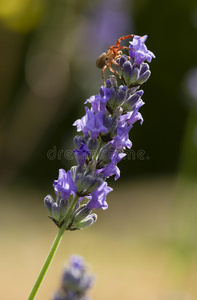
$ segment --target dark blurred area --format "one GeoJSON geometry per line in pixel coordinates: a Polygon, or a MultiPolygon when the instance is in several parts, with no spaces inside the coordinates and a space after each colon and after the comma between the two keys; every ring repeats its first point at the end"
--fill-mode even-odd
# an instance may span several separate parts
{"type": "Polygon", "coordinates": [[[154,0],[134,1],[98,1],[23,1],[11,1],[0,2],[0,16],[1,20],[0,31],[1,49],[0,62],[1,76],[0,80],[1,114],[0,128],[1,140],[1,183],[19,182],[24,180],[32,184],[48,186],[56,178],[60,167],[69,168],[75,163],[72,153],[73,147],[72,140],[76,132],[72,125],[75,120],[84,114],[84,101],[92,95],[97,93],[102,82],[100,70],[95,67],[96,58],[121,36],[132,33],[139,35],[148,34],[147,47],[157,55],[150,65],[152,73],[150,80],[142,86],[145,92],[143,99],[146,104],[141,110],[145,121],[143,125],[135,124],[130,136],[133,144],[132,152],[120,165],[122,177],[132,177],[156,174],[174,174],[179,169],[179,165],[187,120],[190,110],[181,88],[186,72],[195,66],[196,62],[197,40],[196,1],[168,1],[162,2],[154,0]]]}

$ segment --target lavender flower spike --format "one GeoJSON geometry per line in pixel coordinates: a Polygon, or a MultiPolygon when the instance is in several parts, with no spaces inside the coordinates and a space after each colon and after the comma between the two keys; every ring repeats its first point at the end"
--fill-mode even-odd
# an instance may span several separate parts
{"type": "MultiPolygon", "coordinates": [[[[97,95],[92,95],[85,103],[90,107],[85,107],[85,114],[82,118],[75,121],[73,125],[77,127],[77,131],[81,134],[74,137],[76,164],[67,172],[63,169],[59,170],[59,179],[54,181],[54,189],[56,196],[55,201],[51,195],[45,196],[44,203],[49,217],[60,228],[45,262],[30,294],[28,299],[34,299],[37,292],[52,259],[57,249],[65,230],[80,230],[93,224],[97,219],[97,215],[92,211],[100,208],[105,209],[109,207],[105,197],[113,190],[107,184],[107,178],[115,175],[115,181],[120,177],[120,171],[117,165],[126,155],[124,152],[126,148],[131,148],[132,143],[129,137],[130,130],[134,127],[137,121],[143,122],[142,114],[139,111],[144,104],[141,98],[144,94],[141,85],[148,80],[151,74],[149,66],[145,61],[149,62],[156,56],[145,46],[146,36],[141,37],[131,34],[119,38],[115,46],[111,46],[107,52],[100,55],[97,61],[97,66],[102,69],[102,76],[104,84],[98,90],[97,95]],[[120,41],[133,37],[133,41],[125,47],[120,46],[120,41]],[[105,82],[104,71],[107,66],[112,73],[105,82]],[[122,51],[128,52],[128,47],[130,58],[126,52],[125,56],[122,51]]],[[[53,300],[87,300],[85,292],[90,286],[92,281],[90,277],[85,273],[83,266],[79,259],[71,259],[69,270],[65,273],[60,291],[57,292],[53,300]]]]}
{"type": "Polygon", "coordinates": [[[150,62],[154,55],[145,45],[147,36],[140,37],[135,35],[130,43],[129,57],[120,51],[117,60],[116,71],[116,75],[110,75],[105,84],[100,87],[97,95],[93,95],[86,101],[85,114],[82,118],[75,121],[73,125],[77,127],[77,131],[82,133],[74,137],[76,164],[67,172],[61,168],[59,171],[59,177],[54,183],[54,188],[56,195],[56,202],[49,194],[44,201],[50,218],[54,221],[57,226],[61,227],[65,230],[79,230],[93,224],[97,219],[97,215],[91,211],[100,208],[105,209],[109,207],[106,200],[107,194],[111,192],[112,188],[108,186],[106,180],[113,175],[116,181],[120,176],[120,170],[117,165],[126,155],[124,152],[126,148],[131,148],[132,143],[129,137],[130,130],[134,127],[134,124],[139,120],[141,125],[143,121],[142,115],[139,111],[145,102],[140,98],[144,95],[141,85],[150,77],[149,65],[143,61],[150,62]],[[118,84],[117,77],[122,81],[122,84],[118,84]]]}
{"type": "Polygon", "coordinates": [[[66,265],[63,273],[60,289],[54,294],[53,299],[54,300],[90,300],[90,299],[87,295],[87,291],[91,288],[95,279],[95,276],[94,276],[88,271],[87,266],[83,257],[76,255],[72,255],[70,258],[69,263],[70,264],[66,265]]]}

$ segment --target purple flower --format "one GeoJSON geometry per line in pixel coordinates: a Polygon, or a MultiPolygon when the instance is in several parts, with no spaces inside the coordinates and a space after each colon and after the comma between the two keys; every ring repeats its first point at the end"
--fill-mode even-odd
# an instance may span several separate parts
{"type": "Polygon", "coordinates": [[[69,263],[65,268],[63,274],[61,282],[61,285],[58,291],[54,294],[53,299],[54,300],[75,300],[79,299],[88,300],[90,298],[86,297],[87,290],[91,288],[95,279],[95,276],[89,272],[88,267],[83,257],[76,255],[72,255],[70,258],[69,263]]]}
{"type": "Polygon", "coordinates": [[[139,112],[135,109],[133,112],[132,111],[128,120],[129,125],[130,124],[134,124],[136,121],[140,120],[140,122],[141,126],[143,122],[143,118],[140,112],[139,112]]]}
{"type": "Polygon", "coordinates": [[[84,135],[86,135],[90,134],[90,137],[94,139],[96,139],[98,136],[100,132],[105,133],[107,133],[108,130],[107,129],[103,124],[103,119],[104,113],[105,112],[101,111],[95,113],[92,111],[91,111],[86,107],[85,107],[86,113],[82,118],[75,121],[73,125],[76,126],[77,126],[77,131],[83,131],[84,135]]]}
{"type": "Polygon", "coordinates": [[[141,113],[138,112],[139,108],[144,105],[144,101],[143,103],[142,99],[139,99],[135,106],[135,108],[131,111],[121,116],[119,120],[120,120],[121,124],[122,123],[126,121],[131,125],[135,123],[136,121],[140,120],[140,124],[144,123],[143,122],[143,118],[141,114],[141,113]]]}
{"type": "Polygon", "coordinates": [[[98,188],[91,193],[92,199],[88,202],[87,206],[90,210],[94,209],[98,209],[102,207],[103,209],[107,209],[108,207],[108,205],[106,201],[105,202],[107,194],[113,190],[112,188],[108,187],[106,182],[103,182],[98,188]]]}
{"type": "Polygon", "coordinates": [[[66,172],[64,169],[60,169],[59,171],[59,175],[58,180],[55,180],[53,185],[56,193],[58,196],[59,192],[61,196],[64,200],[67,200],[71,193],[74,197],[76,195],[77,189],[73,181],[71,174],[71,173],[69,170],[66,174],[66,172]]]}
{"type": "Polygon", "coordinates": [[[126,156],[126,153],[121,153],[123,152],[119,153],[118,151],[114,151],[116,152],[113,152],[111,158],[111,162],[104,168],[103,169],[103,173],[102,171],[103,176],[105,176],[107,178],[111,177],[112,175],[116,175],[115,178],[116,181],[120,176],[120,171],[118,167],[117,168],[117,163],[124,157],[126,156]]]}
{"type": "Polygon", "coordinates": [[[103,176],[105,176],[107,178],[111,177],[112,175],[116,175],[115,178],[116,181],[120,176],[120,171],[118,167],[116,167],[118,166],[112,163],[109,163],[104,169],[103,173],[102,171],[103,176]]]}
{"type": "Polygon", "coordinates": [[[119,125],[117,128],[117,134],[113,139],[112,144],[114,148],[122,151],[124,147],[131,148],[132,144],[129,138],[129,132],[132,127],[132,125],[128,126],[126,122],[123,122],[125,123],[119,125]]]}
{"type": "Polygon", "coordinates": [[[90,98],[86,100],[84,104],[91,103],[92,107],[92,111],[94,112],[98,112],[100,109],[99,105],[100,103],[100,95],[94,95],[90,97],[90,98]]]}
{"type": "Polygon", "coordinates": [[[146,60],[149,62],[151,62],[152,58],[155,58],[155,56],[152,52],[148,50],[145,44],[146,38],[147,40],[147,35],[145,35],[141,37],[139,36],[134,36],[133,40],[134,41],[130,42],[130,46],[129,55],[132,59],[134,56],[136,64],[140,65],[140,64],[146,60]]]}
{"type": "Polygon", "coordinates": [[[90,98],[86,100],[85,104],[87,103],[91,103],[92,105],[92,109],[90,109],[94,112],[103,111],[105,111],[106,103],[110,98],[111,96],[111,92],[109,88],[102,86],[101,85],[98,95],[94,95],[90,97],[90,98]]]}
{"type": "Polygon", "coordinates": [[[77,149],[76,149],[73,151],[76,157],[77,161],[80,166],[83,166],[85,163],[87,158],[90,154],[88,147],[83,143],[81,143],[81,146],[79,150],[77,149]]]}
{"type": "Polygon", "coordinates": [[[80,271],[84,271],[85,269],[85,262],[83,258],[83,257],[76,255],[72,255],[70,258],[69,264],[70,262],[70,267],[76,269],[80,271]]]}

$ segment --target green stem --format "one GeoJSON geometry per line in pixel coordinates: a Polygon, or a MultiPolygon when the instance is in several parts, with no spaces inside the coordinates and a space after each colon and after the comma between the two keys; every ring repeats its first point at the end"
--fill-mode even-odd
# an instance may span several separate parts
{"type": "Polygon", "coordinates": [[[36,281],[28,298],[28,300],[32,300],[34,299],[43,280],[49,267],[52,260],[54,256],[61,241],[64,231],[67,230],[68,226],[70,222],[70,218],[72,214],[74,208],[78,200],[78,196],[75,196],[75,197],[71,203],[65,218],[67,220],[64,224],[59,230],[57,235],[53,243],[49,253],[39,274],[36,281]]]}
{"type": "Polygon", "coordinates": [[[62,228],[63,230],[67,230],[68,228],[68,226],[70,222],[70,218],[74,210],[74,206],[75,207],[77,202],[79,198],[78,196],[75,196],[75,199],[74,197],[67,212],[65,220],[66,219],[67,221],[63,224],[62,228]]]}
{"type": "Polygon", "coordinates": [[[35,297],[42,282],[48,269],[51,262],[54,256],[61,241],[64,231],[64,229],[60,228],[55,239],[48,255],[40,272],[34,285],[30,294],[28,298],[28,300],[33,300],[35,297]]]}

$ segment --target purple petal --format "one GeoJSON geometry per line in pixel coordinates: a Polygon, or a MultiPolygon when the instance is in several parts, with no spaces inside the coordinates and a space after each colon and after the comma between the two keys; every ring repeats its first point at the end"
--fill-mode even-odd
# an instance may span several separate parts
{"type": "Polygon", "coordinates": [[[147,35],[141,37],[139,36],[134,36],[133,40],[130,44],[129,49],[130,47],[129,54],[129,55],[132,59],[134,56],[136,64],[140,65],[140,64],[146,60],[149,62],[151,62],[152,58],[155,58],[155,55],[149,50],[147,48],[145,44],[146,38],[147,40],[147,35]]]}
{"type": "Polygon", "coordinates": [[[60,193],[61,197],[65,200],[68,199],[71,193],[74,196],[76,193],[77,189],[73,181],[71,174],[71,173],[69,170],[66,174],[66,172],[64,169],[60,169],[59,171],[59,175],[58,180],[55,180],[54,183],[54,189],[57,195],[58,194],[60,193]]]}

